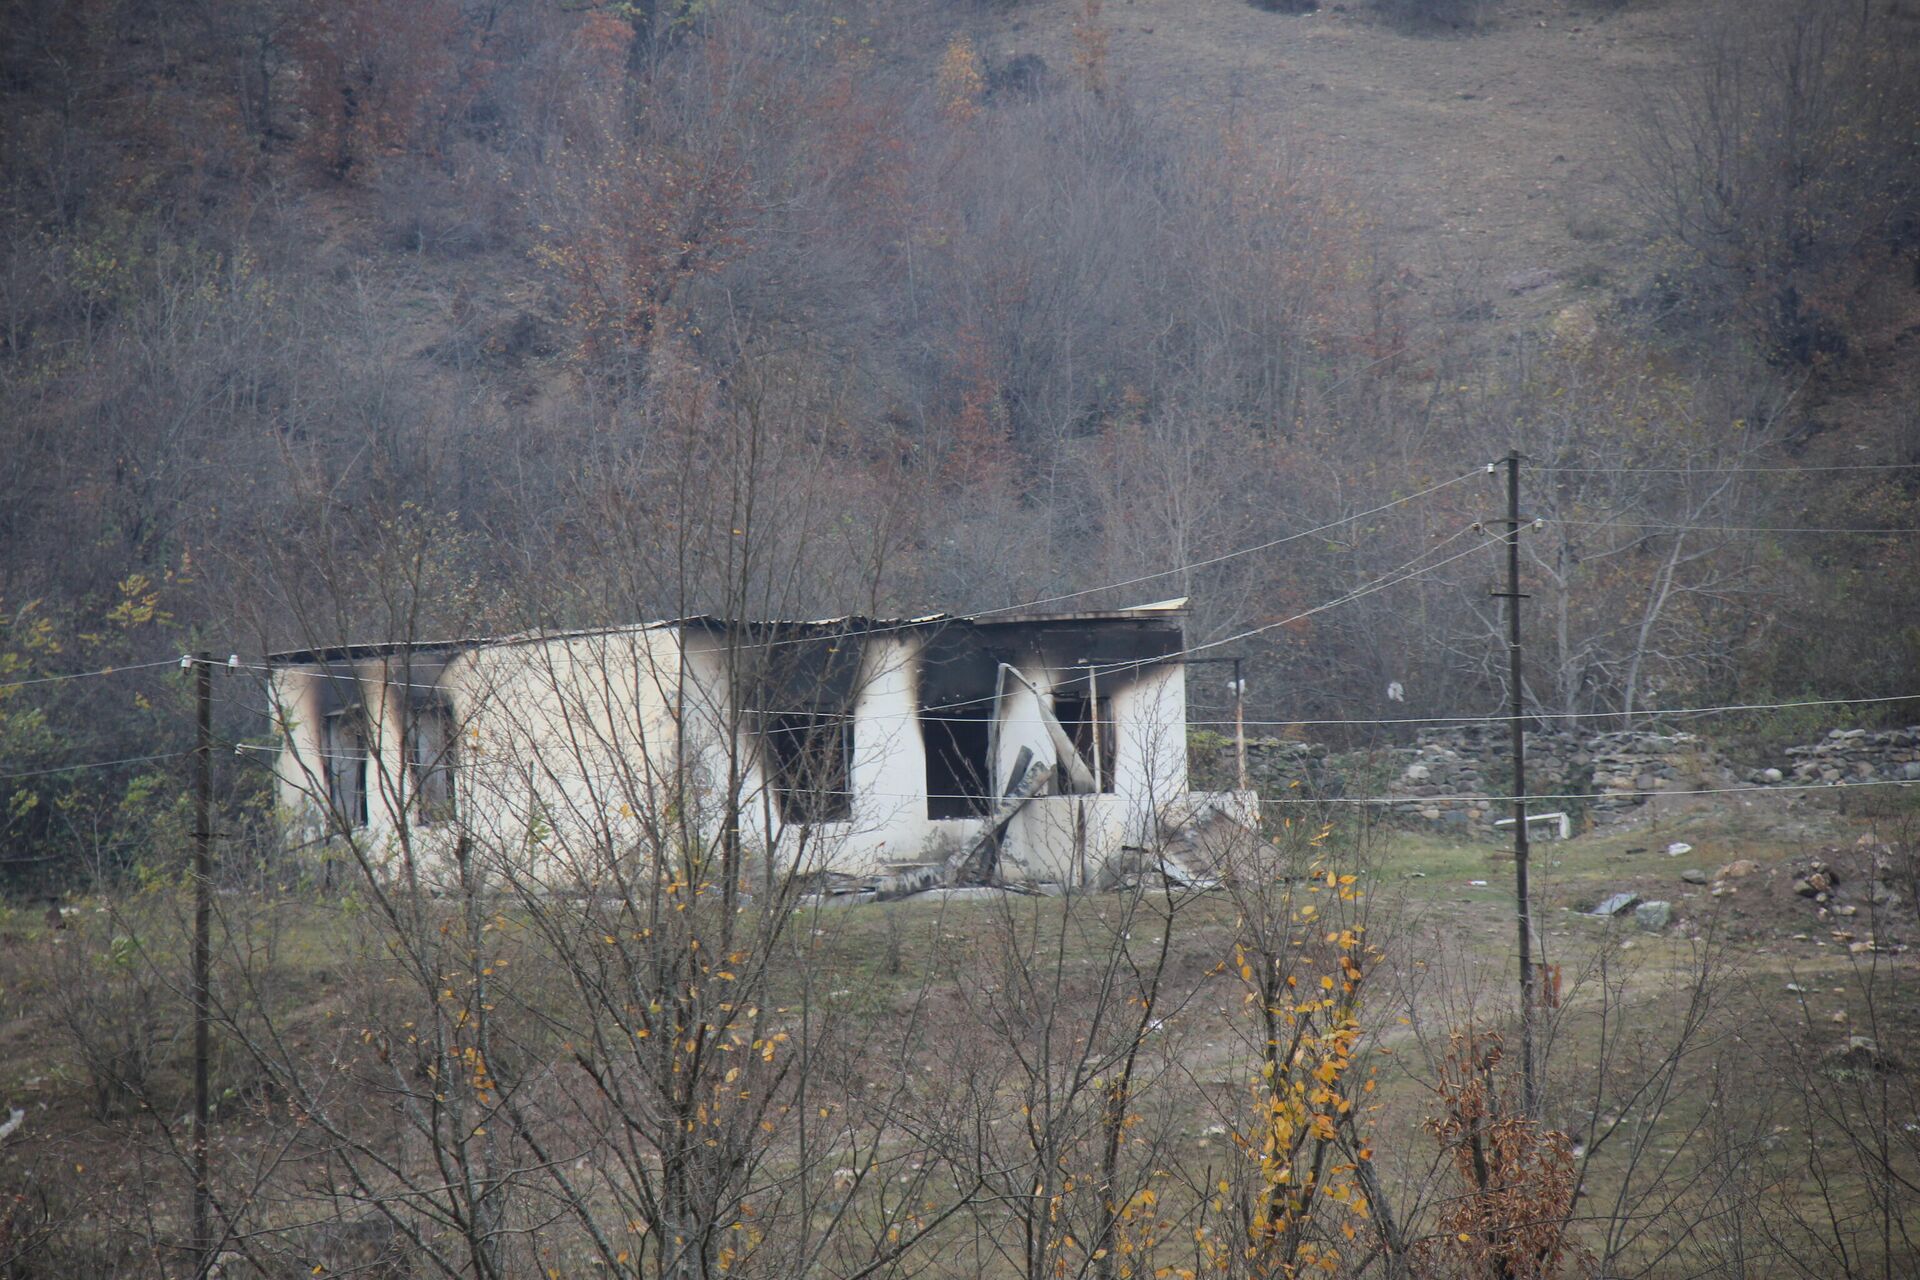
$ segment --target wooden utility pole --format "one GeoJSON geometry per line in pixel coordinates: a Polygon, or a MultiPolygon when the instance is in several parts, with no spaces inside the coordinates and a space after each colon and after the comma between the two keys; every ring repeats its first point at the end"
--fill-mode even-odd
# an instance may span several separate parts
{"type": "Polygon", "coordinates": [[[1493,593],[1507,599],[1509,631],[1509,713],[1513,767],[1513,799],[1515,890],[1520,982],[1520,1026],[1524,1109],[1529,1117],[1538,1115],[1539,1095],[1534,1039],[1535,995],[1529,879],[1529,842],[1526,799],[1524,703],[1520,609],[1521,605],[1519,536],[1522,525],[1519,498],[1520,454],[1515,449],[1507,455],[1507,591],[1493,593]]]}
{"type": "Polygon", "coordinates": [[[210,998],[210,951],[212,856],[212,810],[211,655],[203,652],[194,660],[197,719],[194,778],[194,932],[192,946],[193,1052],[193,1109],[191,1143],[193,1171],[192,1232],[196,1277],[206,1277],[212,1267],[214,1249],[211,1222],[209,1122],[210,998]]]}
{"type": "Polygon", "coordinates": [[[1249,790],[1244,712],[1245,706],[1245,689],[1240,658],[1236,657],[1232,659],[1234,691],[1235,740],[1237,777],[1237,789],[1243,792],[1249,790]]]}

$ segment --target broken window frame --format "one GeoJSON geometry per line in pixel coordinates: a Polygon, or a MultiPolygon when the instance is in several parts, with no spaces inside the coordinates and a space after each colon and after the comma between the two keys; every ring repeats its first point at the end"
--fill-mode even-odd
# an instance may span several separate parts
{"type": "MultiPolygon", "coordinates": [[[[1082,694],[1055,691],[1050,697],[1055,718],[1068,735],[1086,767],[1094,775],[1096,793],[1111,794],[1116,792],[1115,758],[1117,743],[1111,697],[1103,694],[1091,699],[1082,694]],[[1093,707],[1093,718],[1089,720],[1087,712],[1090,701],[1093,707]]],[[[1072,789],[1066,766],[1062,763],[1056,766],[1056,788],[1058,794],[1070,794],[1072,789]]]]}
{"type": "Polygon", "coordinates": [[[413,772],[414,795],[411,807],[415,823],[425,827],[458,820],[459,792],[457,777],[458,731],[451,702],[443,692],[436,691],[411,700],[407,730],[409,764],[413,772]]]}
{"type": "Polygon", "coordinates": [[[920,713],[920,740],[926,751],[927,819],[942,822],[984,817],[993,811],[993,713],[966,716],[951,708],[943,712],[923,708],[920,713]],[[965,750],[941,751],[944,745],[960,746],[961,726],[976,726],[965,731],[968,738],[979,733],[978,753],[972,750],[974,743],[968,742],[965,750]]]}
{"type": "Polygon", "coordinates": [[[369,820],[368,784],[371,745],[368,718],[363,704],[356,702],[327,711],[325,715],[321,754],[325,777],[329,824],[338,835],[367,827],[369,820]]]}

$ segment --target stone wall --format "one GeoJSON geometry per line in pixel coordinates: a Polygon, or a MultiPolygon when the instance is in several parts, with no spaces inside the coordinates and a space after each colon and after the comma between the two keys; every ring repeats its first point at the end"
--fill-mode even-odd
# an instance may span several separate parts
{"type": "MultiPolygon", "coordinates": [[[[1563,731],[1527,733],[1528,787],[1535,812],[1567,811],[1579,825],[1616,822],[1645,804],[1650,795],[1742,786],[1920,780],[1920,726],[1891,731],[1835,730],[1815,744],[1787,749],[1781,765],[1747,769],[1735,764],[1704,738],[1690,733],[1633,730],[1593,733],[1563,731]]],[[[1247,745],[1252,786],[1268,799],[1388,797],[1385,809],[1400,822],[1491,834],[1495,822],[1509,814],[1511,759],[1509,729],[1503,724],[1479,724],[1422,731],[1412,746],[1393,746],[1367,752],[1336,752],[1322,745],[1256,738],[1247,745]]],[[[1233,748],[1212,743],[1196,762],[1196,777],[1231,785],[1233,748]]]]}
{"type": "Polygon", "coordinates": [[[1920,781],[1920,725],[1903,729],[1880,731],[1834,729],[1818,743],[1787,749],[1788,766],[1784,769],[1772,768],[1752,771],[1747,780],[1763,783],[1831,783],[1873,781],[1920,781]]]}

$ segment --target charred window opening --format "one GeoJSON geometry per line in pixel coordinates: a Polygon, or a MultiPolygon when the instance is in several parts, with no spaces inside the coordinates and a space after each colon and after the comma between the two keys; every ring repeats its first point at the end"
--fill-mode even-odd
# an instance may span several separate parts
{"type": "MultiPolygon", "coordinates": [[[[1053,711],[1087,769],[1094,774],[1097,790],[1107,794],[1115,791],[1115,737],[1110,698],[1104,696],[1094,699],[1082,694],[1056,694],[1053,699],[1053,711]]],[[[1066,794],[1072,790],[1065,766],[1056,768],[1056,786],[1059,793],[1066,794]]]]}
{"type": "Polygon", "coordinates": [[[924,750],[929,819],[975,818],[991,811],[993,780],[990,760],[999,666],[1006,655],[1002,649],[986,644],[978,631],[967,626],[949,626],[932,633],[921,650],[918,680],[919,719],[924,750]]]}
{"type": "Polygon", "coordinates": [[[738,646],[731,656],[737,692],[761,740],[760,756],[781,822],[793,824],[846,821],[852,818],[852,765],[855,742],[855,708],[858,701],[862,667],[862,643],[842,625],[772,623],[740,626],[733,634],[738,646]]]}
{"type": "Polygon", "coordinates": [[[780,819],[786,823],[813,823],[850,820],[852,816],[851,774],[855,724],[849,715],[798,713],[773,717],[763,731],[771,753],[772,786],[780,819]]]}
{"type": "Polygon", "coordinates": [[[453,820],[456,816],[456,765],[457,737],[452,707],[443,696],[436,695],[414,700],[408,729],[410,761],[414,777],[414,808],[418,821],[426,825],[453,820]]]}
{"type": "Polygon", "coordinates": [[[921,722],[926,754],[926,778],[929,819],[969,818],[986,814],[991,808],[991,778],[989,761],[991,714],[989,708],[962,708],[939,712],[923,711],[921,722]]]}
{"type": "Polygon", "coordinates": [[[364,709],[356,704],[327,712],[322,745],[330,820],[342,832],[364,827],[368,821],[367,795],[368,739],[364,709]]]}

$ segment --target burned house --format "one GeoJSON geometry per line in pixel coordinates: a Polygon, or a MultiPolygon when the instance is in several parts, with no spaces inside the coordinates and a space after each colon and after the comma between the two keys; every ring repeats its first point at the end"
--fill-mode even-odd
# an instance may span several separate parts
{"type": "Polygon", "coordinates": [[[1098,613],[745,622],[701,616],[626,627],[428,643],[359,645],[277,654],[272,660],[272,710],[283,739],[276,766],[279,800],[297,842],[355,839],[368,849],[448,850],[454,843],[515,857],[564,859],[571,848],[639,848],[677,833],[729,833],[779,866],[866,875],[960,868],[970,877],[1089,884],[1125,852],[1152,848],[1178,813],[1188,812],[1182,600],[1098,613]]]}

